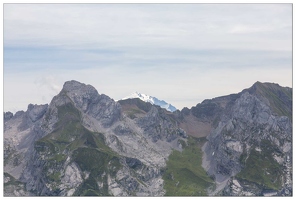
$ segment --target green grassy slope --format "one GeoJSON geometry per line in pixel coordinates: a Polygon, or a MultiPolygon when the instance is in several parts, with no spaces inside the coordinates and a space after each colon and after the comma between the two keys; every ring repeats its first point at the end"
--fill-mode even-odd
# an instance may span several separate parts
{"type": "Polygon", "coordinates": [[[272,156],[271,153],[275,151],[274,146],[267,140],[262,140],[261,145],[261,153],[253,149],[251,151],[249,157],[246,157],[246,154],[242,154],[242,161],[245,165],[241,172],[236,175],[238,179],[246,180],[247,181],[256,183],[267,189],[273,189],[277,190],[281,188],[282,184],[281,176],[283,175],[284,171],[282,170],[282,166],[275,161],[272,156]]]}
{"type": "Polygon", "coordinates": [[[188,142],[188,146],[184,145],[182,146],[186,148],[181,152],[175,150],[169,157],[164,175],[163,174],[164,184],[164,188],[166,191],[166,196],[203,196],[207,195],[206,189],[214,184],[213,180],[207,176],[206,171],[201,167],[202,161],[202,154],[201,147],[205,140],[206,139],[198,139],[189,137],[188,142]]]}

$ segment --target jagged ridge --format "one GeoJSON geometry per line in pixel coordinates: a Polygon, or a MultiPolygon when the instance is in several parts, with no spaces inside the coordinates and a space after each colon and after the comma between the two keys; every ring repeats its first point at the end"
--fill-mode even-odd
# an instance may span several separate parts
{"type": "Polygon", "coordinates": [[[199,188],[195,195],[213,194],[224,195],[292,195],[292,170],[291,166],[292,150],[292,89],[282,87],[276,84],[257,82],[250,88],[239,93],[203,101],[190,109],[186,108],[172,113],[139,99],[127,99],[116,102],[107,96],[99,93],[92,86],[69,80],[58,95],[54,97],[50,105],[29,105],[27,111],[19,111],[14,115],[9,112],[4,113],[4,170],[5,181],[4,190],[5,196],[48,195],[92,195],[139,196],[188,195],[192,194],[192,187],[199,188]],[[193,161],[189,161],[191,156],[197,160],[201,158],[200,144],[204,144],[202,165],[207,172],[215,181],[217,187],[212,187],[210,179],[197,161],[196,168],[192,168],[193,161]],[[187,134],[199,139],[189,138],[187,134]],[[205,135],[208,140],[204,145],[205,135]],[[195,181],[199,179],[207,182],[195,181]]]}

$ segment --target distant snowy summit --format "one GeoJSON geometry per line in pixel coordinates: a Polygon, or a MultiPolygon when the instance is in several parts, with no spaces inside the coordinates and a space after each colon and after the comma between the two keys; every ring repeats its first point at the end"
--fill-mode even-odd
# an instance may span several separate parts
{"type": "Polygon", "coordinates": [[[137,98],[141,99],[143,101],[148,102],[152,104],[160,106],[161,108],[165,108],[167,110],[171,112],[175,112],[173,111],[178,110],[174,106],[162,100],[160,100],[155,97],[150,96],[145,94],[142,94],[138,92],[136,92],[128,96],[121,99],[121,100],[137,98]]]}

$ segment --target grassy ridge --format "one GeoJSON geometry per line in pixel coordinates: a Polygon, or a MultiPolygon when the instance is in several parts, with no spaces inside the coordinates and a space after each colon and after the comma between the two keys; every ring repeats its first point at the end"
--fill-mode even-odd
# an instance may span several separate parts
{"type": "Polygon", "coordinates": [[[185,147],[182,152],[174,150],[170,156],[167,162],[167,167],[163,176],[164,182],[164,188],[166,191],[166,196],[203,196],[207,195],[206,189],[214,184],[213,180],[209,177],[207,175],[205,171],[201,166],[202,162],[202,155],[201,146],[205,140],[203,139],[198,139],[190,137],[188,140],[188,146],[185,147]]]}
{"type": "Polygon", "coordinates": [[[256,86],[258,87],[257,92],[261,95],[267,98],[270,104],[272,110],[280,116],[288,116],[291,120],[292,118],[292,110],[290,106],[292,106],[292,94],[292,89],[286,88],[271,84],[266,84],[260,83],[258,82],[256,86]],[[290,104],[291,104],[291,105],[287,105],[290,104]]]}

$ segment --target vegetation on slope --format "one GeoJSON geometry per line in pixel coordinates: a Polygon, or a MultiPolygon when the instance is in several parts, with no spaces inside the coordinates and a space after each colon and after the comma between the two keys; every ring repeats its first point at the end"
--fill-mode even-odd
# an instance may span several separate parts
{"type": "Polygon", "coordinates": [[[252,149],[248,157],[245,153],[241,155],[241,160],[245,165],[241,172],[237,174],[237,178],[251,182],[261,185],[264,189],[270,189],[279,190],[282,185],[281,175],[282,176],[284,172],[280,164],[276,162],[272,156],[272,152],[276,151],[279,153],[274,147],[268,140],[261,140],[261,151],[257,151],[254,149],[252,149]]]}
{"type": "Polygon", "coordinates": [[[76,191],[74,195],[81,196],[108,196],[109,194],[108,192],[107,175],[115,176],[116,172],[119,170],[120,166],[119,159],[114,156],[97,149],[87,148],[77,148],[73,153],[73,159],[80,167],[82,171],[90,172],[89,177],[76,191]],[[100,188],[98,182],[102,184],[100,188]]]}
{"type": "Polygon", "coordinates": [[[89,130],[82,126],[80,113],[71,103],[58,107],[58,114],[59,120],[56,125],[55,131],[54,131],[36,142],[35,143],[35,149],[42,155],[46,155],[46,162],[43,168],[44,173],[48,179],[55,187],[57,195],[59,192],[59,187],[62,171],[64,169],[63,165],[68,156],[66,155],[71,155],[71,161],[76,163],[83,172],[88,172],[89,174],[88,178],[81,184],[74,194],[74,196],[109,196],[108,192],[107,175],[114,176],[121,166],[120,165],[118,155],[109,147],[105,144],[105,140],[103,134],[89,131],[89,130]],[[101,182],[101,187],[97,184],[101,182]],[[50,173],[49,171],[55,171],[50,173]]]}
{"type": "Polygon", "coordinates": [[[11,174],[4,172],[3,183],[3,193],[4,197],[12,197],[27,196],[31,195],[30,193],[26,191],[26,183],[20,181],[14,178],[11,174]]]}
{"type": "Polygon", "coordinates": [[[213,180],[209,177],[207,175],[205,171],[201,166],[202,162],[202,156],[201,145],[205,142],[205,138],[201,138],[197,139],[189,136],[187,146],[183,143],[184,150],[181,152],[174,150],[170,156],[167,162],[167,166],[165,172],[163,176],[164,182],[164,187],[167,196],[203,196],[207,195],[206,189],[214,184],[213,180]]]}
{"type": "Polygon", "coordinates": [[[129,118],[134,119],[140,116],[142,116],[150,110],[152,106],[151,104],[143,101],[137,98],[133,99],[129,99],[117,101],[120,103],[123,113],[125,113],[129,118]]]}
{"type": "Polygon", "coordinates": [[[291,120],[292,118],[292,88],[282,87],[277,84],[256,82],[253,86],[249,89],[251,93],[255,93],[260,96],[262,96],[267,99],[270,104],[271,109],[278,115],[281,116],[288,116],[291,120]]]}

